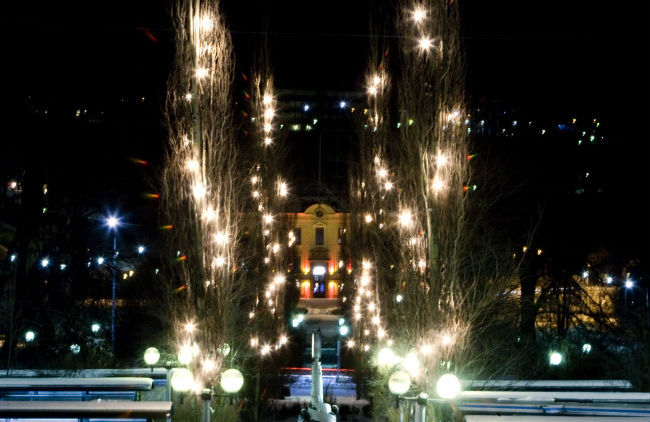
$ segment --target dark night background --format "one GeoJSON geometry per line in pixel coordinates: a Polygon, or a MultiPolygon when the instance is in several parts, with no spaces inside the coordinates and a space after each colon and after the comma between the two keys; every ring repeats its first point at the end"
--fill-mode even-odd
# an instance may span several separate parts
{"type": "MultiPolygon", "coordinates": [[[[161,110],[172,51],[169,9],[166,1],[121,1],[24,3],[4,14],[6,83],[4,132],[0,152],[3,176],[20,167],[41,167],[52,184],[74,195],[92,197],[98,207],[119,208],[134,214],[130,219],[142,222],[155,211],[141,196],[155,188],[155,178],[165,141],[161,110]],[[87,110],[89,120],[102,121],[101,125],[69,123],[76,109],[87,110]],[[49,123],[43,125],[32,116],[47,106],[49,123]]],[[[607,245],[627,249],[633,254],[647,256],[645,238],[648,233],[648,51],[648,6],[642,2],[459,1],[461,8],[467,71],[468,100],[472,106],[498,103],[539,120],[557,121],[597,116],[613,146],[595,159],[604,171],[608,190],[602,198],[581,205],[576,213],[575,202],[554,203],[547,236],[565,239],[567,227],[579,222],[584,225],[572,233],[597,247],[605,235],[612,241],[607,245]]],[[[240,72],[248,73],[254,46],[258,45],[262,32],[268,31],[276,87],[345,90],[362,90],[369,48],[369,17],[373,1],[330,1],[224,2],[227,20],[232,31],[240,72]]],[[[539,182],[557,172],[561,158],[537,144],[515,148],[494,147],[511,154],[507,162],[514,163],[513,178],[529,172],[530,180],[539,182]]],[[[534,204],[538,200],[533,189],[521,197],[534,204]]]]}

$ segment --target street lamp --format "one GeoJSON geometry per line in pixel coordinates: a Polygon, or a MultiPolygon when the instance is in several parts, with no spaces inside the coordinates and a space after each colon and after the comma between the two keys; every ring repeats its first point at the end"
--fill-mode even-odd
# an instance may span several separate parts
{"type": "Polygon", "coordinates": [[[111,345],[113,354],[115,354],[115,337],[116,339],[115,330],[116,308],[116,285],[117,281],[116,274],[116,260],[117,254],[116,241],[117,229],[120,224],[120,219],[112,214],[105,219],[105,223],[109,229],[113,232],[113,252],[112,285],[111,326],[111,345]]]}
{"type": "Polygon", "coordinates": [[[634,282],[628,278],[628,279],[625,280],[624,285],[625,288],[624,293],[624,314],[626,318],[627,316],[627,298],[628,290],[632,289],[634,286],[634,282]]]}
{"type": "Polygon", "coordinates": [[[244,380],[243,376],[239,370],[233,368],[227,370],[223,372],[220,378],[220,385],[224,392],[231,394],[237,393],[241,388],[243,386],[244,380]]]}
{"type": "Polygon", "coordinates": [[[339,322],[339,328],[338,326],[339,335],[337,338],[337,382],[340,375],[341,363],[341,338],[349,334],[349,328],[345,323],[345,319],[340,317],[339,322]]]}
{"type": "Polygon", "coordinates": [[[550,365],[555,366],[557,366],[561,364],[563,360],[563,355],[558,352],[552,352],[549,356],[549,361],[550,365]]]}
{"type": "Polygon", "coordinates": [[[170,383],[173,390],[180,392],[185,392],[189,391],[192,387],[194,383],[194,379],[192,374],[190,370],[186,368],[172,368],[171,371],[170,383]]]}
{"type": "Polygon", "coordinates": [[[398,370],[391,375],[388,380],[388,386],[391,393],[396,396],[397,403],[400,410],[400,422],[404,422],[404,414],[406,402],[400,401],[400,396],[406,393],[410,388],[411,383],[411,379],[409,373],[403,370],[398,370]]]}
{"type": "Polygon", "coordinates": [[[153,373],[153,368],[158,362],[160,358],[160,353],[157,348],[153,347],[150,347],[145,350],[144,355],[144,360],[146,365],[151,367],[153,373]]]}
{"type": "Polygon", "coordinates": [[[460,382],[456,376],[452,374],[446,374],[441,376],[436,385],[436,390],[438,394],[441,398],[450,400],[456,398],[460,392],[461,388],[460,382]]]}

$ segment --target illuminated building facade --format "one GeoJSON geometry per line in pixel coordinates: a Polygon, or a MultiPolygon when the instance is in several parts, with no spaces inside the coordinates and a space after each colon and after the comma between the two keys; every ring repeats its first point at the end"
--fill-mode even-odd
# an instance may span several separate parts
{"type": "Polygon", "coordinates": [[[299,277],[300,293],[300,299],[337,299],[341,288],[342,275],[349,267],[346,257],[347,214],[337,212],[330,206],[323,203],[310,205],[304,212],[294,214],[295,222],[294,234],[296,239],[294,249],[296,257],[295,262],[299,262],[301,274],[299,277]]]}

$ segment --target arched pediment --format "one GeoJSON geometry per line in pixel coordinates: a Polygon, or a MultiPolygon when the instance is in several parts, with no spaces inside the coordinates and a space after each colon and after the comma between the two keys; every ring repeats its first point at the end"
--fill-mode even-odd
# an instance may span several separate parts
{"type": "Polygon", "coordinates": [[[318,203],[320,204],[314,204],[310,206],[306,209],[304,213],[307,214],[312,214],[317,215],[317,211],[322,211],[323,215],[331,214],[335,214],[336,213],[334,209],[330,206],[326,204],[322,203],[318,203]]]}

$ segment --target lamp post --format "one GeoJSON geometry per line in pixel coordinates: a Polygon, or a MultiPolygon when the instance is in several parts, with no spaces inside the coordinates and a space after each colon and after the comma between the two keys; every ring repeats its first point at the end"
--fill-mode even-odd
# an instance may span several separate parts
{"type": "Polygon", "coordinates": [[[144,355],[144,360],[146,365],[151,367],[151,370],[153,373],[154,367],[158,362],[160,358],[160,354],[157,348],[153,347],[150,347],[145,350],[144,355]]]}
{"type": "Polygon", "coordinates": [[[345,321],[342,317],[339,320],[339,335],[337,339],[337,370],[336,381],[339,381],[341,366],[341,338],[345,336],[349,333],[349,327],[345,325],[345,321]]]}
{"type": "MultiPolygon", "coordinates": [[[[232,368],[223,372],[221,375],[219,384],[224,392],[228,394],[234,394],[240,391],[244,382],[243,376],[239,370],[232,368]]],[[[209,403],[212,396],[212,390],[204,389],[201,397],[203,400],[202,422],[210,422],[210,412],[209,403]],[[206,390],[210,392],[210,398],[204,397],[206,390]]]]}
{"type": "Polygon", "coordinates": [[[624,283],[625,290],[624,291],[624,315],[626,319],[628,314],[627,307],[627,296],[628,290],[632,289],[634,286],[634,282],[628,278],[624,283]]]}
{"type": "Polygon", "coordinates": [[[411,381],[410,376],[406,371],[400,370],[395,372],[389,377],[388,384],[390,392],[396,396],[397,401],[400,411],[400,422],[404,422],[405,404],[401,399],[400,401],[400,396],[406,393],[410,388],[411,381]]]}
{"type": "Polygon", "coordinates": [[[106,218],[105,222],[108,227],[113,233],[113,249],[112,272],[112,291],[111,314],[111,345],[113,356],[115,353],[115,347],[116,331],[115,327],[116,311],[116,286],[117,282],[116,271],[116,263],[117,253],[116,242],[117,228],[120,223],[119,218],[112,216],[106,218]]]}

